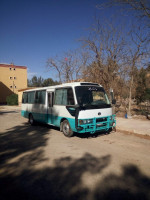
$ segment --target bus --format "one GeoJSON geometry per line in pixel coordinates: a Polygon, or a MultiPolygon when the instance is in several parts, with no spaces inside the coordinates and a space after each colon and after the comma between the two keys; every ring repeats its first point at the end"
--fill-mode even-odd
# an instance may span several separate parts
{"type": "Polygon", "coordinates": [[[60,128],[60,130],[65,136],[69,137],[73,136],[74,132],[81,133],[81,134],[88,133],[93,134],[102,131],[107,133],[114,129],[116,125],[116,121],[115,116],[112,111],[112,107],[113,99],[111,104],[104,89],[101,85],[95,83],[81,82],[75,82],[71,83],[65,83],[60,85],[54,86],[44,87],[35,89],[31,89],[23,92],[21,114],[23,117],[28,118],[30,124],[33,125],[35,122],[39,122],[55,126],[60,128]]]}

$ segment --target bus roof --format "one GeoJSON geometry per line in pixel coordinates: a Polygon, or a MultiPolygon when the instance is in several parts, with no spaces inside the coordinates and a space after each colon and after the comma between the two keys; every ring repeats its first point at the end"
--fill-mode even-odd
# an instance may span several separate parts
{"type": "Polygon", "coordinates": [[[97,83],[85,82],[72,82],[70,83],[65,83],[58,85],[50,86],[46,87],[42,87],[31,89],[25,91],[23,92],[35,91],[40,90],[44,90],[53,89],[61,87],[65,87],[74,86],[72,87],[79,86],[98,86],[103,87],[101,85],[97,83]]]}

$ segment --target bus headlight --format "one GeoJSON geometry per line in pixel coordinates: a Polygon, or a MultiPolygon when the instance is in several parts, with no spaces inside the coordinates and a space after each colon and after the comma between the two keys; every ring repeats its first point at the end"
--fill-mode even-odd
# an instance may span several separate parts
{"type": "Polygon", "coordinates": [[[87,122],[87,124],[92,124],[93,123],[93,119],[88,119],[87,122]]]}
{"type": "Polygon", "coordinates": [[[79,120],[79,124],[81,125],[86,124],[92,124],[93,123],[93,119],[87,119],[83,120],[79,120]]]}
{"type": "Polygon", "coordinates": [[[79,120],[79,124],[82,125],[83,124],[83,120],[79,120]]]}

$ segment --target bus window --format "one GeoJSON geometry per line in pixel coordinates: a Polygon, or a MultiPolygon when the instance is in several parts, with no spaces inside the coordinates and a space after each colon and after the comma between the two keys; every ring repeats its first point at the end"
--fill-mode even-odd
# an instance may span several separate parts
{"type": "Polygon", "coordinates": [[[22,99],[22,103],[28,103],[28,93],[23,93],[22,99]]]}
{"type": "Polygon", "coordinates": [[[60,88],[62,89],[58,88],[60,89],[56,89],[55,96],[55,105],[74,105],[74,100],[72,88],[60,88]]]}
{"type": "Polygon", "coordinates": [[[40,104],[45,104],[45,99],[46,91],[44,90],[38,90],[40,91],[36,91],[35,98],[35,103],[40,104]]]}
{"type": "Polygon", "coordinates": [[[34,102],[35,92],[33,91],[34,92],[29,92],[28,95],[28,102],[29,104],[33,104],[34,102]]]}

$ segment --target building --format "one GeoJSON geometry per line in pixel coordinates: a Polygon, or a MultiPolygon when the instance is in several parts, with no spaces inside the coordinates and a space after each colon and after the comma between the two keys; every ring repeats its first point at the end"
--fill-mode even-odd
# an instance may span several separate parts
{"type": "Polygon", "coordinates": [[[18,94],[18,90],[19,90],[23,88],[27,88],[27,67],[23,66],[18,66],[11,64],[0,64],[0,104],[5,103],[6,103],[6,97],[14,93],[17,94],[18,94]]]}

